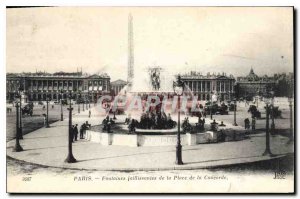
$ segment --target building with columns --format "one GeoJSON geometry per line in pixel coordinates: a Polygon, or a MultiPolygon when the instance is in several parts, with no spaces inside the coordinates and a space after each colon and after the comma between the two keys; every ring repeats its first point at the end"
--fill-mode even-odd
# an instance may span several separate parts
{"type": "Polygon", "coordinates": [[[191,71],[192,72],[186,74],[182,74],[181,77],[182,79],[189,88],[193,94],[194,96],[198,96],[198,100],[208,100],[210,99],[212,94],[217,94],[219,98],[221,101],[225,100],[229,100],[233,98],[234,94],[234,88],[235,80],[233,76],[231,75],[227,76],[225,73],[219,74],[212,73],[207,73],[207,75],[203,75],[199,72],[191,71]]]}
{"type": "Polygon", "coordinates": [[[261,95],[261,96],[274,89],[276,85],[276,82],[273,77],[269,77],[266,75],[260,77],[254,73],[253,69],[251,68],[249,73],[247,76],[241,77],[237,77],[237,84],[238,96],[241,97],[255,97],[253,96],[261,95]]]}
{"type": "Polygon", "coordinates": [[[61,99],[65,99],[70,91],[72,91],[74,95],[76,100],[80,98],[86,100],[95,101],[100,96],[104,94],[110,94],[110,77],[106,74],[100,74],[102,75],[94,74],[95,75],[82,74],[82,72],[70,73],[60,72],[51,74],[39,72],[40,73],[23,73],[19,74],[13,73],[7,73],[6,78],[6,99],[10,101],[14,100],[16,93],[21,87],[26,101],[45,101],[48,95],[49,100],[56,101],[61,99]]]}
{"type": "Polygon", "coordinates": [[[127,82],[123,80],[119,79],[118,80],[111,82],[111,90],[113,94],[114,95],[118,95],[118,94],[127,84],[127,82]]]}

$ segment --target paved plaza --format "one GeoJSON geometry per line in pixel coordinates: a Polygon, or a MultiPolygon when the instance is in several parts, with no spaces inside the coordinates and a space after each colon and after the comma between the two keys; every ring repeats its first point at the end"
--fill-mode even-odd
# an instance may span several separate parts
{"type": "MultiPolygon", "coordinates": [[[[24,136],[24,139],[20,141],[24,151],[20,152],[11,152],[16,140],[7,141],[7,155],[12,158],[40,165],[62,168],[67,168],[91,170],[117,170],[121,171],[148,170],[198,169],[249,163],[283,157],[289,154],[293,153],[293,144],[287,145],[288,137],[280,135],[271,136],[270,140],[272,153],[276,156],[272,157],[268,156],[261,156],[265,149],[265,120],[257,120],[258,129],[247,137],[247,139],[240,141],[205,144],[201,144],[193,146],[183,146],[183,159],[184,165],[175,165],[175,146],[146,147],[111,146],[105,146],[84,140],[79,140],[73,144],[73,153],[78,162],[70,164],[64,162],[68,152],[68,119],[51,124],[51,128],[41,128],[24,136]]],[[[104,118],[94,115],[89,119],[87,110],[73,116],[73,124],[81,124],[87,121],[93,125],[98,125],[104,118]]],[[[283,118],[276,120],[276,128],[285,130],[289,127],[288,109],[288,105],[281,105],[280,109],[283,111],[283,118]]],[[[238,103],[238,124],[242,125],[245,117],[250,116],[247,112],[247,107],[242,103],[238,103]]],[[[218,121],[223,121],[228,124],[232,123],[232,111],[230,115],[214,116],[218,121]]],[[[259,106],[263,118],[263,102],[259,106]]],[[[96,112],[95,107],[92,107],[92,113],[96,112]]],[[[198,118],[191,118],[190,121],[192,122],[198,118]]],[[[117,116],[121,121],[123,116],[117,116]]]]}

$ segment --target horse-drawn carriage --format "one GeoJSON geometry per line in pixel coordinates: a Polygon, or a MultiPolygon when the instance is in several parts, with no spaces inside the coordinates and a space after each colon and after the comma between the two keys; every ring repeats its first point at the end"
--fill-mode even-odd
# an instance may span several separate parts
{"type": "Polygon", "coordinates": [[[250,105],[249,110],[248,108],[248,113],[251,113],[252,117],[261,118],[261,114],[260,111],[258,111],[256,106],[254,105],[250,105]]]}
{"type": "Polygon", "coordinates": [[[229,106],[225,105],[225,103],[222,103],[220,107],[217,103],[213,103],[212,106],[210,102],[207,102],[205,106],[205,112],[208,114],[210,114],[210,111],[212,111],[213,116],[214,114],[219,115],[228,115],[228,107],[229,106]]]}
{"type": "MultiPolygon", "coordinates": [[[[273,113],[273,117],[276,118],[281,118],[282,116],[282,111],[278,109],[280,108],[278,106],[274,106],[272,110],[272,106],[269,106],[270,110],[269,110],[270,112],[270,116],[271,118],[273,113]]],[[[264,107],[265,109],[267,108],[265,107],[264,107]]]]}
{"type": "Polygon", "coordinates": [[[281,117],[282,112],[281,109],[280,111],[278,105],[276,108],[274,105],[273,114],[274,118],[281,118],[282,116],[281,117]]]}
{"type": "Polygon", "coordinates": [[[237,105],[232,102],[228,103],[229,105],[229,111],[233,111],[236,110],[237,105]]]}
{"type": "Polygon", "coordinates": [[[193,105],[188,105],[188,114],[193,117],[193,116],[198,117],[202,117],[203,115],[202,116],[204,109],[202,108],[204,108],[202,104],[197,104],[195,108],[197,109],[193,110],[191,106],[193,105]]]}
{"type": "Polygon", "coordinates": [[[24,114],[32,116],[33,114],[33,106],[34,106],[32,102],[27,104],[21,109],[22,115],[26,115],[24,114]]]}

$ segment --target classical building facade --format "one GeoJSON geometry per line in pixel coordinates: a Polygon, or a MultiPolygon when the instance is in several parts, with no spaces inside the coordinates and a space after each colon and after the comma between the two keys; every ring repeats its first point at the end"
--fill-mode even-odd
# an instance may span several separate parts
{"type": "Polygon", "coordinates": [[[24,73],[20,74],[12,73],[7,73],[6,78],[6,99],[10,101],[14,100],[17,91],[21,88],[24,96],[27,101],[44,101],[48,97],[49,100],[57,101],[61,99],[65,99],[71,90],[74,95],[76,99],[82,98],[81,99],[93,101],[97,99],[97,96],[110,93],[110,77],[106,74],[102,74],[100,75],[96,74],[92,75],[82,74],[82,72],[72,73],[59,72],[54,74],[46,73],[24,73]]]}
{"type": "Polygon", "coordinates": [[[207,75],[203,75],[200,73],[196,73],[198,72],[191,71],[190,73],[181,75],[182,79],[189,88],[195,97],[197,95],[199,100],[208,100],[210,99],[212,94],[214,94],[218,95],[219,99],[219,100],[223,101],[224,100],[230,100],[233,98],[234,94],[234,88],[235,80],[233,76],[229,74],[229,76],[224,73],[220,74],[218,74],[212,73],[214,74],[207,73],[207,75]]]}
{"type": "Polygon", "coordinates": [[[247,76],[243,77],[238,77],[237,80],[237,84],[238,96],[241,97],[253,97],[259,95],[263,95],[272,90],[274,90],[275,86],[276,86],[276,82],[273,77],[269,77],[265,75],[260,77],[254,73],[253,69],[251,68],[250,72],[247,76]]]}
{"type": "Polygon", "coordinates": [[[123,80],[119,79],[118,80],[111,82],[111,90],[113,95],[118,95],[118,94],[127,84],[127,82],[123,80]]]}

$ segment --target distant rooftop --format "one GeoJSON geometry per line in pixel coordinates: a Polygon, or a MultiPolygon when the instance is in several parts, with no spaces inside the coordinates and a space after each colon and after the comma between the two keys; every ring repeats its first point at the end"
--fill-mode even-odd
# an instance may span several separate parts
{"type": "Polygon", "coordinates": [[[261,76],[261,77],[255,74],[253,69],[252,66],[248,75],[244,77],[237,77],[237,81],[240,82],[256,82],[258,81],[263,82],[267,82],[274,81],[274,77],[270,77],[266,75],[261,76]]]}
{"type": "Polygon", "coordinates": [[[16,73],[7,73],[6,76],[11,77],[71,77],[94,78],[110,78],[108,74],[107,73],[97,74],[91,74],[79,72],[65,72],[61,71],[53,73],[49,73],[40,71],[38,71],[34,73],[30,72],[16,73]]]}
{"type": "Polygon", "coordinates": [[[128,83],[126,81],[119,79],[110,83],[112,84],[110,85],[125,85],[128,83]]]}
{"type": "Polygon", "coordinates": [[[223,72],[221,73],[211,73],[209,72],[205,75],[204,75],[200,72],[194,71],[190,71],[190,72],[183,74],[181,74],[181,77],[184,78],[190,78],[195,79],[195,78],[212,79],[225,77],[226,78],[234,79],[234,76],[231,74],[227,75],[227,74],[223,72]]]}

